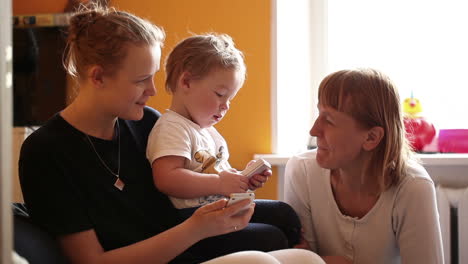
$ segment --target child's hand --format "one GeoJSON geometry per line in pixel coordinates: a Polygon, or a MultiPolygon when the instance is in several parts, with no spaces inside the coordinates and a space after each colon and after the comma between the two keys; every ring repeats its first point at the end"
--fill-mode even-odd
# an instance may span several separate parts
{"type": "MultiPolygon", "coordinates": [[[[264,184],[272,174],[272,171],[269,169],[264,171],[260,174],[253,175],[249,180],[249,189],[251,190],[255,190],[258,188],[264,187],[263,186],[264,184]]],[[[252,160],[247,164],[246,168],[252,163],[256,161],[252,160]]]]}
{"type": "Polygon", "coordinates": [[[220,194],[225,195],[223,196],[228,196],[232,193],[242,193],[247,191],[249,187],[249,180],[241,174],[230,171],[223,171],[218,174],[219,176],[219,186],[220,194]]]}

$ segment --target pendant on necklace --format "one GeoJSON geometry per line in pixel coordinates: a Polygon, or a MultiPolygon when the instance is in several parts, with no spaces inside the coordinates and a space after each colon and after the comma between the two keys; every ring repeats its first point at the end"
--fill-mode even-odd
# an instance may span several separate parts
{"type": "Polygon", "coordinates": [[[114,184],[114,186],[121,191],[122,191],[125,186],[125,184],[118,176],[114,184]]]}

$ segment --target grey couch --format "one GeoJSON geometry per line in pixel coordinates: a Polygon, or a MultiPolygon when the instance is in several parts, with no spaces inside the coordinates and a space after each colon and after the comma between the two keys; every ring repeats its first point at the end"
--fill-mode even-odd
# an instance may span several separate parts
{"type": "Polygon", "coordinates": [[[14,249],[18,254],[26,259],[31,264],[68,264],[56,241],[50,234],[31,222],[27,209],[22,203],[13,203],[12,207],[14,219],[14,249]]]}

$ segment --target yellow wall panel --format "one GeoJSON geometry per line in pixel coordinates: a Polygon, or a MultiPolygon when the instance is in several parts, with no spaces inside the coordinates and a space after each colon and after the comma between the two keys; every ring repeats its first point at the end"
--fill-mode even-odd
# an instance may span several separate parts
{"type": "MultiPolygon", "coordinates": [[[[234,40],[238,48],[244,52],[247,65],[247,78],[245,84],[231,104],[231,108],[228,114],[216,127],[225,138],[230,150],[230,161],[232,166],[240,170],[245,166],[255,153],[271,153],[270,88],[270,66],[271,4],[270,0],[157,0],[150,1],[113,0],[111,5],[143,17],[164,28],[167,36],[162,56],[163,60],[178,41],[195,33],[217,32],[229,34],[234,40]]],[[[14,14],[27,14],[63,12],[67,2],[63,0],[44,0],[40,1],[20,0],[14,0],[13,5],[14,14]]],[[[170,105],[170,96],[164,91],[164,73],[163,68],[155,79],[158,90],[157,95],[150,100],[149,105],[163,112],[170,105]]],[[[257,198],[264,198],[275,199],[277,187],[276,175],[274,175],[263,188],[256,192],[257,198]]]]}
{"type": "MultiPolygon", "coordinates": [[[[270,0],[237,0],[233,1],[223,0],[157,0],[141,4],[134,4],[139,2],[128,0],[115,0],[111,3],[120,9],[126,10],[148,19],[154,23],[163,27],[167,36],[163,54],[164,59],[177,42],[193,33],[217,32],[229,34],[234,40],[238,48],[242,50],[246,58],[247,68],[247,79],[243,87],[231,104],[231,108],[228,114],[216,127],[225,138],[230,150],[230,161],[232,166],[238,169],[242,169],[255,153],[271,153],[270,90],[270,57],[271,5],[270,0]]],[[[170,97],[164,90],[164,78],[162,74],[156,77],[156,83],[159,93],[150,101],[150,105],[162,111],[170,105],[170,97]]],[[[276,198],[277,183],[275,179],[271,179],[263,189],[257,191],[257,198],[276,198]]]]}

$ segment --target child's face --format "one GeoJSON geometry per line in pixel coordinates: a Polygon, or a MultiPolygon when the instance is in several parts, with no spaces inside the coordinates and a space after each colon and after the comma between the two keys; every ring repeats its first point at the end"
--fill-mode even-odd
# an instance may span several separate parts
{"type": "Polygon", "coordinates": [[[185,107],[185,113],[180,113],[203,128],[212,126],[219,122],[225,115],[229,109],[230,102],[236,95],[243,84],[243,80],[238,72],[233,69],[214,69],[201,79],[192,79],[188,81],[186,90],[185,107]]]}
{"type": "Polygon", "coordinates": [[[143,109],[150,96],[155,95],[156,91],[154,84],[154,80],[155,73],[160,69],[160,62],[161,50],[159,45],[138,46],[130,45],[127,51],[127,55],[123,61],[121,67],[111,76],[106,77],[105,85],[109,87],[103,100],[102,104],[110,104],[108,109],[121,118],[129,120],[140,120],[143,116],[143,109]]]}

